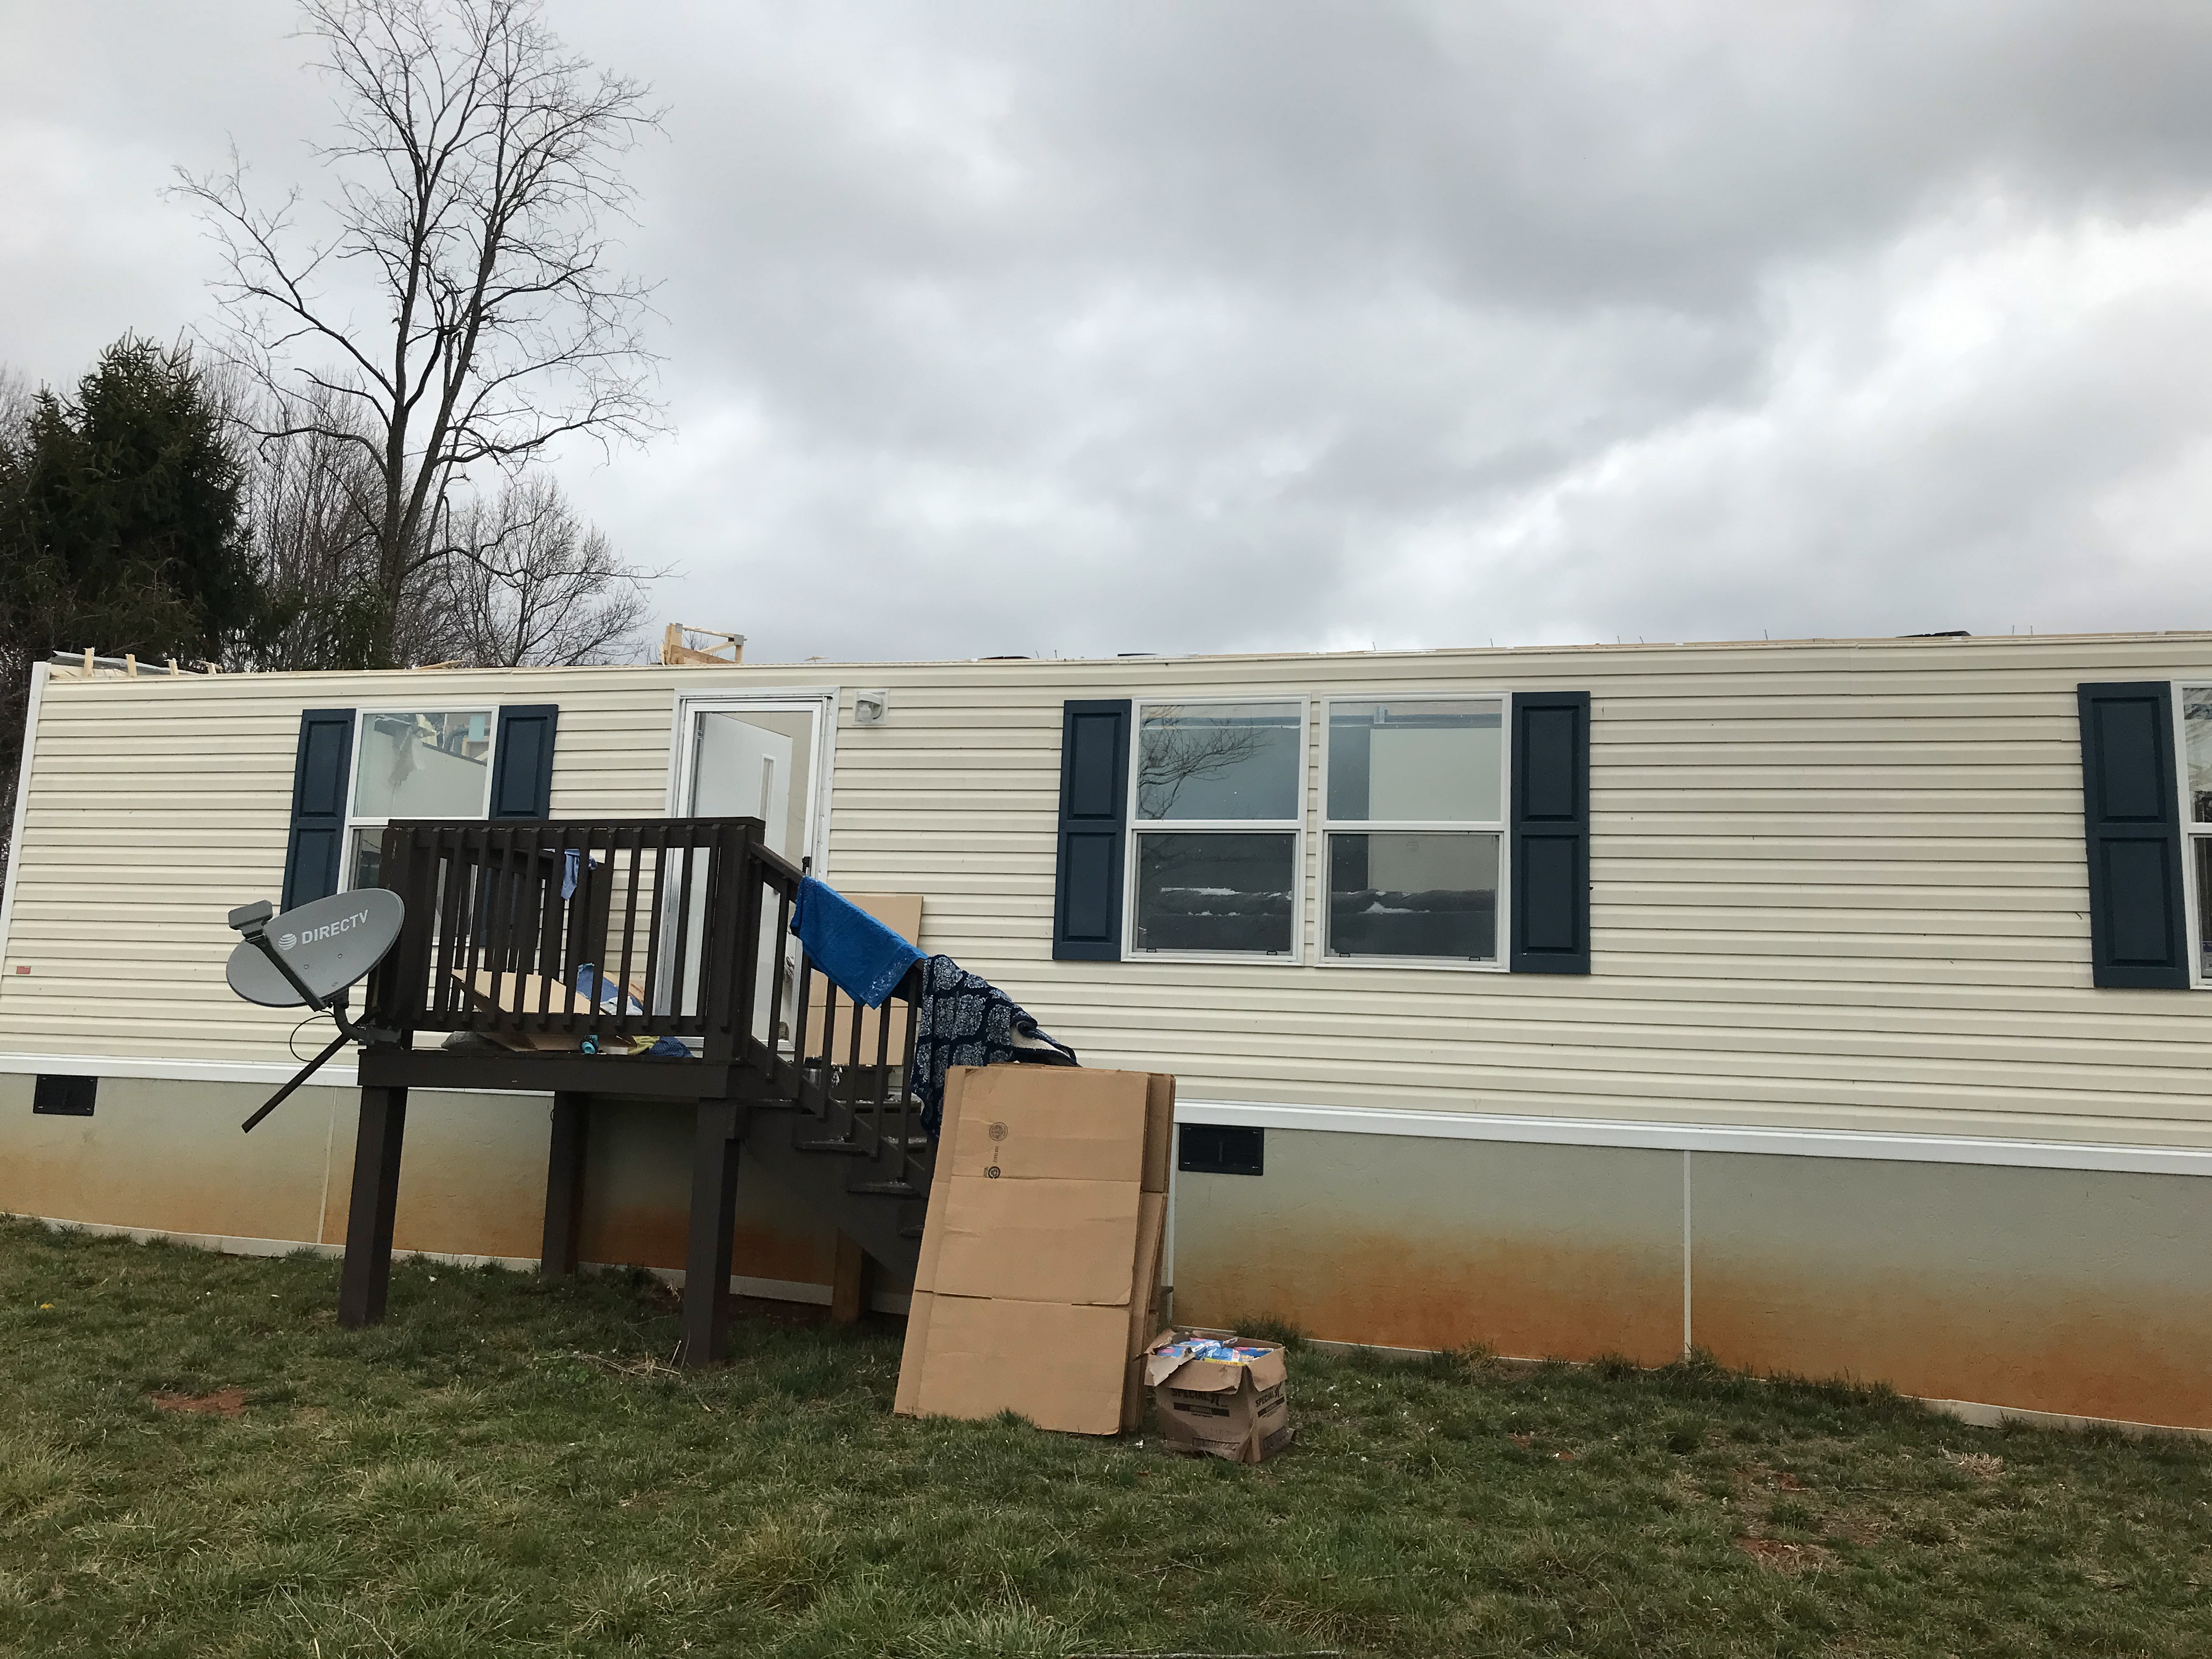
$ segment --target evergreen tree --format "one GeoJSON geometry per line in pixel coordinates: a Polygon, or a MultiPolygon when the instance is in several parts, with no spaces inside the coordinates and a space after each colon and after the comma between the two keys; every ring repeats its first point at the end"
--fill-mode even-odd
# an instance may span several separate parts
{"type": "Polygon", "coordinates": [[[186,350],[128,335],[107,349],[68,399],[43,390],[0,427],[0,803],[9,803],[32,665],[58,650],[134,653],[145,662],[219,660],[238,650],[261,626],[264,608],[243,524],[244,469],[228,442],[222,404],[186,350]]]}
{"type": "Polygon", "coordinates": [[[27,664],[50,650],[94,646],[110,654],[128,651],[149,659],[218,659],[255,627],[259,596],[241,520],[245,472],[227,441],[223,412],[186,350],[128,335],[106,350],[70,399],[40,392],[19,432],[0,438],[0,629],[27,664]]]}

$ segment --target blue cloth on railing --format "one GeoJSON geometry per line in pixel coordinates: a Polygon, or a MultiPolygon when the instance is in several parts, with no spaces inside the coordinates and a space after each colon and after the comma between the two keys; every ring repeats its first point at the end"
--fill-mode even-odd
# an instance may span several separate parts
{"type": "MultiPolygon", "coordinates": [[[[589,1002],[596,997],[599,1010],[618,1017],[642,1015],[646,1011],[637,1000],[599,975],[594,963],[586,963],[578,965],[575,984],[576,992],[589,1002]]],[[[659,1037],[645,1053],[647,1057],[690,1058],[691,1051],[679,1038],[665,1035],[659,1037]]]]}
{"type": "Polygon", "coordinates": [[[800,883],[789,929],[799,939],[810,963],[849,996],[867,1007],[879,1007],[923,954],[917,947],[819,880],[807,876],[800,883]]]}
{"type": "Polygon", "coordinates": [[[611,981],[599,978],[595,965],[590,963],[579,963],[576,975],[576,992],[589,1002],[597,995],[597,1006],[601,1011],[618,1015],[642,1015],[645,1011],[636,999],[625,994],[611,981]]]}
{"type": "Polygon", "coordinates": [[[999,989],[944,955],[923,958],[922,987],[916,1013],[912,1092],[923,1103],[921,1122],[933,1140],[939,1135],[946,1071],[950,1066],[1026,1062],[1072,1066],[1079,1064],[1074,1051],[1043,1033],[1035,1019],[999,989]]]}

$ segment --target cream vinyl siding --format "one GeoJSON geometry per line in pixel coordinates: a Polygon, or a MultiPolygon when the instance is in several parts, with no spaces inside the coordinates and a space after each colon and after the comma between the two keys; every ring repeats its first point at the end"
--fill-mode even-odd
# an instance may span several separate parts
{"type": "Polygon", "coordinates": [[[667,691],[635,674],[602,671],[76,678],[64,668],[47,679],[36,733],[4,968],[0,968],[0,1053],[283,1062],[295,1017],[253,1007],[228,993],[222,966],[236,939],[224,921],[229,907],[281,890],[301,713],[307,708],[435,708],[562,702],[552,805],[562,815],[662,812],[671,706],[667,691]]]}
{"type": "Polygon", "coordinates": [[[299,713],[303,707],[556,702],[562,707],[553,784],[556,815],[660,813],[674,692],[842,685],[823,875],[844,889],[924,894],[923,939],[1000,984],[1092,1064],[1176,1072],[1186,1098],[2212,1146],[2212,1000],[2192,992],[2092,991],[2075,690],[2082,680],[2212,680],[2212,635],[2179,635],[1059,661],[572,671],[49,683],[40,720],[8,975],[0,978],[0,1051],[282,1060],[283,1022],[239,1004],[221,984],[227,905],[276,889],[299,713]],[[1053,962],[1049,942],[1061,704],[1076,698],[1472,694],[1556,689],[1592,693],[1592,975],[1474,975],[1315,963],[1320,777],[1308,778],[1306,962],[1053,962]],[[849,725],[853,687],[889,688],[884,725],[849,725]]]}

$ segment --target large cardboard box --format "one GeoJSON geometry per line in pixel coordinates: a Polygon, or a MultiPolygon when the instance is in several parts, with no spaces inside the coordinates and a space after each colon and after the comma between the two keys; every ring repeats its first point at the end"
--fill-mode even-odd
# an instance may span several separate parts
{"type": "Polygon", "coordinates": [[[1295,1433],[1289,1410],[1286,1366],[1282,1346],[1220,1330],[1179,1328],[1160,1332],[1147,1346],[1145,1375],[1154,1397],[1161,1437],[1174,1448],[1244,1463],[1259,1463],[1289,1444],[1295,1433]],[[1191,1338],[1211,1339],[1249,1356],[1240,1363],[1185,1356],[1177,1351],[1191,1338]]]}
{"type": "Polygon", "coordinates": [[[1173,1079],[1147,1074],[1018,1064],[951,1071],[895,1409],[903,1414],[987,1418],[1010,1409],[1048,1429],[1110,1435],[1140,1420],[1145,1333],[1158,1328],[1170,1144],[1172,1139],[1173,1079]]]}

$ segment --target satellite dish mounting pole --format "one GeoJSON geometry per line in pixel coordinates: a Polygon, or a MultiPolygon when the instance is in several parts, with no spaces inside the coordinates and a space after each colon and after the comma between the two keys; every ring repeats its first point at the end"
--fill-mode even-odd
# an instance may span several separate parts
{"type": "Polygon", "coordinates": [[[275,914],[273,906],[264,900],[234,909],[228,915],[229,925],[263,955],[309,1009],[331,1016],[339,1034],[240,1126],[247,1133],[301,1085],[349,1041],[363,1043],[397,1041],[398,1033],[374,1027],[356,1025],[347,1017],[347,988],[342,986],[326,996],[317,994],[301,977],[267,936],[267,926],[275,914]]]}

